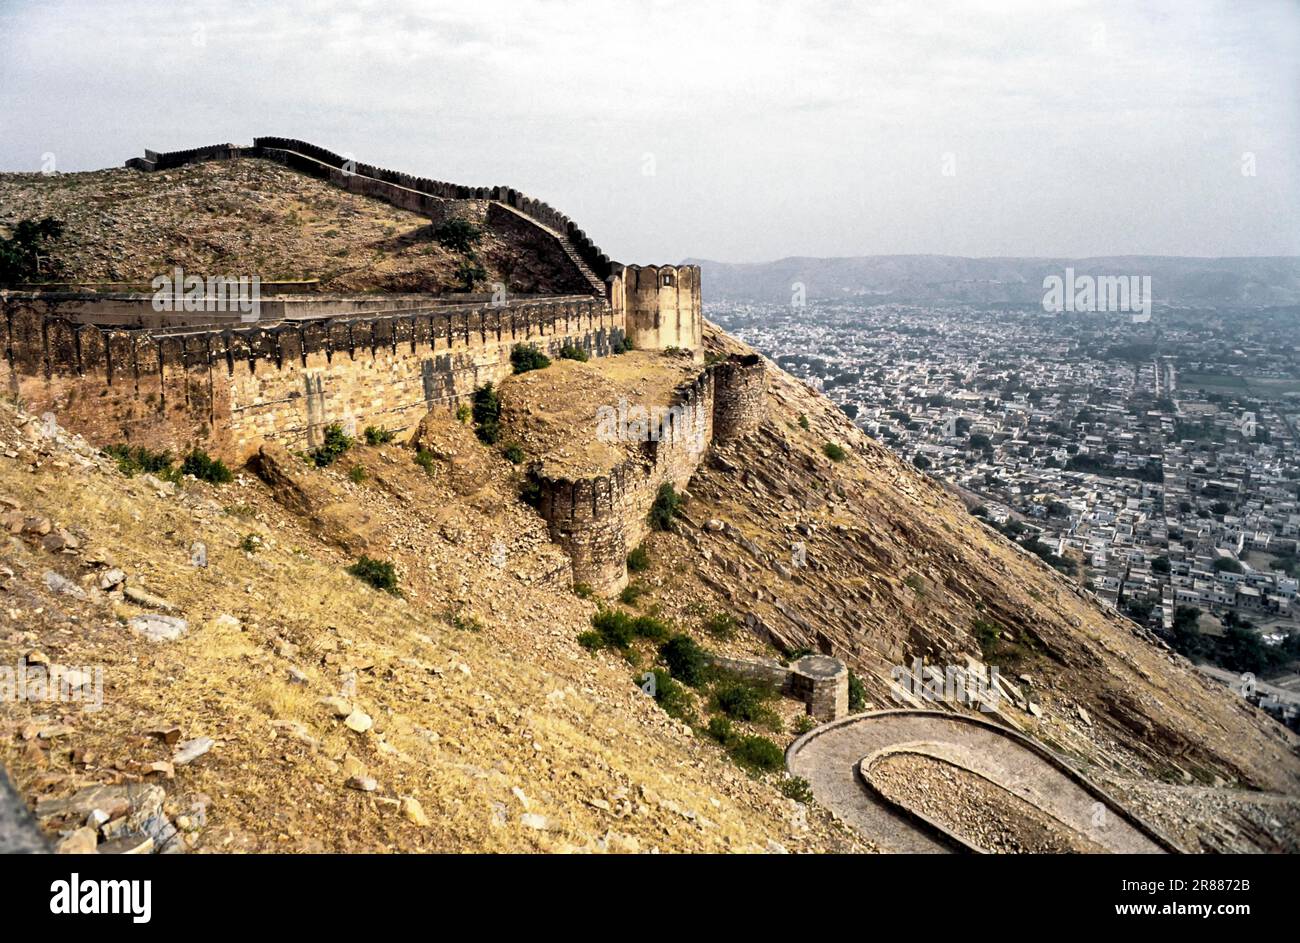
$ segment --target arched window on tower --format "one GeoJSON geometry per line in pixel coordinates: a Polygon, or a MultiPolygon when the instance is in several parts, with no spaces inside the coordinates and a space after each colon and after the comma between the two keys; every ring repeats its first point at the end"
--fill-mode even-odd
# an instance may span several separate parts
{"type": "Polygon", "coordinates": [[[670,287],[674,285],[674,275],[671,273],[663,273],[661,276],[661,285],[664,287],[670,287]]]}

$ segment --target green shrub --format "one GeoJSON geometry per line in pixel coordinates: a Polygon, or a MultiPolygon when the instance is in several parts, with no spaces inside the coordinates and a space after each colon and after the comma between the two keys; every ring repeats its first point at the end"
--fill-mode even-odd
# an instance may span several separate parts
{"type": "Polygon", "coordinates": [[[828,442],[823,445],[823,452],[827,457],[836,462],[844,461],[848,456],[846,450],[838,444],[828,442]]]}
{"type": "Polygon", "coordinates": [[[551,360],[535,346],[519,343],[512,348],[511,361],[514,373],[519,374],[549,367],[551,360]]]}
{"type": "Polygon", "coordinates": [[[457,421],[463,424],[470,424],[473,414],[471,405],[462,403],[457,406],[455,413],[455,417],[457,421]]]}
{"type": "Polygon", "coordinates": [[[649,566],[649,555],[643,543],[637,547],[627,555],[626,562],[628,571],[635,573],[644,572],[649,566]]]}
{"type": "Polygon", "coordinates": [[[689,686],[697,687],[707,679],[710,661],[708,653],[689,636],[682,634],[671,637],[659,647],[659,657],[669,670],[674,678],[689,686]]]}
{"type": "Polygon", "coordinates": [[[422,468],[428,476],[434,475],[434,467],[436,460],[435,454],[427,450],[422,449],[417,451],[414,457],[414,462],[422,468]]]}
{"type": "Polygon", "coordinates": [[[354,445],[354,440],[346,434],[340,424],[331,424],[325,428],[323,444],[309,452],[310,459],[318,467],[326,467],[332,464],[354,445]]]}
{"type": "Polygon", "coordinates": [[[503,450],[503,456],[513,464],[521,464],[525,459],[525,454],[522,447],[517,443],[509,443],[503,450]]]}
{"type": "Polygon", "coordinates": [[[798,423],[801,428],[805,430],[810,430],[810,424],[806,414],[801,413],[798,418],[798,423]]]}
{"type": "Polygon", "coordinates": [[[672,633],[671,627],[663,620],[651,615],[642,615],[632,618],[633,633],[638,637],[655,641],[661,641],[668,638],[672,633]]]}
{"type": "Polygon", "coordinates": [[[564,344],[559,353],[559,358],[582,362],[586,362],[590,359],[588,352],[584,348],[571,344],[564,344]]]}
{"type": "Polygon", "coordinates": [[[476,283],[485,280],[488,274],[486,270],[475,258],[460,260],[456,270],[456,277],[462,289],[467,292],[473,291],[476,283]]]}
{"type": "Polygon", "coordinates": [[[856,712],[866,709],[866,690],[862,679],[850,670],[848,676],[848,707],[851,712],[856,712]]]}
{"type": "Polygon", "coordinates": [[[364,437],[367,444],[371,446],[375,446],[391,442],[395,436],[394,432],[383,427],[367,426],[364,431],[364,437]]]}
{"type": "Polygon", "coordinates": [[[592,627],[601,639],[601,647],[625,649],[630,647],[636,636],[632,618],[621,610],[611,609],[602,609],[590,618],[592,627]]]}
{"type": "Polygon", "coordinates": [[[501,408],[499,397],[490,381],[474,391],[473,397],[472,416],[478,438],[486,444],[495,444],[499,438],[499,420],[501,408]]]}
{"type": "Polygon", "coordinates": [[[541,488],[539,480],[533,474],[528,474],[523,479],[520,486],[519,498],[522,502],[534,508],[539,508],[541,501],[541,488]]]}
{"type": "Polygon", "coordinates": [[[142,447],[133,447],[123,444],[108,445],[103,449],[103,453],[114,459],[120,472],[127,477],[132,477],[138,473],[151,474],[162,479],[175,481],[179,476],[173,466],[173,459],[168,451],[154,452],[142,447]]]}
{"type": "Polygon", "coordinates": [[[575,595],[583,599],[592,599],[595,594],[593,587],[589,584],[585,582],[578,582],[573,584],[572,590],[575,595]]]}
{"type": "Polygon", "coordinates": [[[809,732],[817,726],[816,722],[809,714],[802,714],[797,717],[792,725],[793,732],[797,735],[801,736],[809,732]]]}
{"type": "Polygon", "coordinates": [[[354,465],[348,472],[349,479],[356,484],[362,484],[368,477],[367,469],[361,465],[354,465]]]}
{"type": "Polygon", "coordinates": [[[790,776],[783,779],[778,787],[783,795],[798,802],[806,804],[811,803],[814,798],[809,782],[802,777],[790,776]]]}
{"type": "Polygon", "coordinates": [[[47,243],[61,236],[63,231],[63,223],[51,216],[40,219],[23,219],[12,227],[12,236],[0,238],[0,285],[11,285],[39,277],[39,259],[47,247],[47,243]]]}
{"type": "Polygon", "coordinates": [[[221,459],[214,459],[204,451],[196,448],[185,457],[181,467],[181,473],[192,476],[199,480],[214,484],[225,484],[233,481],[233,474],[221,459]]]}
{"type": "Polygon", "coordinates": [[[673,521],[681,506],[681,499],[671,483],[664,483],[659,489],[649,515],[650,522],[656,529],[666,531],[671,529],[673,521]]]}
{"type": "Polygon", "coordinates": [[[736,740],[737,735],[733,724],[728,718],[721,716],[713,716],[709,720],[705,730],[707,735],[725,747],[731,746],[736,740]]]}
{"type": "Polygon", "coordinates": [[[714,705],[730,718],[780,730],[779,716],[766,704],[776,696],[771,687],[758,684],[747,679],[734,676],[721,681],[714,690],[714,705]]]}
{"type": "Polygon", "coordinates": [[[432,233],[433,239],[441,246],[452,251],[464,253],[470,252],[480,240],[482,235],[482,228],[460,217],[451,217],[434,226],[432,233]]]}
{"type": "Polygon", "coordinates": [[[614,344],[612,350],[615,355],[623,354],[634,350],[634,345],[630,337],[625,334],[619,341],[614,344]]]}
{"type": "Polygon", "coordinates": [[[754,772],[772,772],[784,768],[784,753],[778,745],[766,737],[755,735],[739,737],[728,749],[728,753],[737,764],[754,772]]]}
{"type": "MultiPolygon", "coordinates": [[[[661,709],[669,716],[688,723],[694,720],[693,699],[685,687],[661,668],[652,668],[650,672],[654,679],[654,699],[661,709]]],[[[638,685],[642,687],[647,679],[637,678],[638,685]]]]}
{"type": "Polygon", "coordinates": [[[646,592],[646,588],[642,585],[638,583],[629,583],[621,590],[618,598],[620,602],[630,606],[635,606],[642,595],[646,592]]]}
{"type": "Polygon", "coordinates": [[[708,616],[702,623],[703,630],[713,637],[723,640],[729,640],[735,636],[737,629],[737,621],[731,614],[720,611],[708,616]]]}
{"type": "Polygon", "coordinates": [[[359,560],[348,568],[347,572],[375,588],[398,596],[396,570],[391,562],[374,559],[363,555],[359,560]]]}
{"type": "Polygon", "coordinates": [[[594,652],[606,647],[605,639],[601,633],[593,630],[589,630],[578,635],[577,641],[581,646],[589,651],[594,652]]]}
{"type": "Polygon", "coordinates": [[[239,546],[240,550],[250,555],[255,553],[261,548],[262,544],[261,538],[254,534],[246,534],[241,540],[239,546]]]}

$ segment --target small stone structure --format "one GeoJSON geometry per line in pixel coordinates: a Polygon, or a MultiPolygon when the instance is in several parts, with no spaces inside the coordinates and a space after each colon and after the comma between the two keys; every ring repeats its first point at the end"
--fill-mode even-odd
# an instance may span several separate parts
{"type": "Polygon", "coordinates": [[[803,702],[809,715],[822,722],[834,721],[848,715],[848,669],[844,662],[827,655],[810,655],[799,659],[786,666],[772,659],[738,659],[725,656],[713,656],[712,664],[746,678],[777,688],[784,695],[803,702]]]}

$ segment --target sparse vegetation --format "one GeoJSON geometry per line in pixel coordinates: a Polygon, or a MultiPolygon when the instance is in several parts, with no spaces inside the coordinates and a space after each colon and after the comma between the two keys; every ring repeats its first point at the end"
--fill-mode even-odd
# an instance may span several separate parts
{"type": "Polygon", "coordinates": [[[520,343],[512,347],[511,362],[514,374],[519,374],[539,369],[543,369],[550,366],[551,360],[536,346],[520,343]]]}
{"type": "Polygon", "coordinates": [[[795,720],[792,725],[793,732],[798,736],[808,733],[817,726],[816,722],[809,714],[801,714],[795,720]]]}
{"type": "Polygon", "coordinates": [[[348,476],[351,481],[355,484],[360,484],[367,480],[368,476],[368,472],[364,466],[358,464],[349,469],[348,476]]]}
{"type": "Polygon", "coordinates": [[[637,573],[645,571],[649,566],[649,556],[644,544],[636,546],[627,556],[626,561],[627,568],[629,572],[637,573]]]}
{"type": "Polygon", "coordinates": [[[627,353],[635,349],[632,341],[629,336],[625,335],[613,345],[613,353],[616,355],[627,353]]]}
{"type": "Polygon", "coordinates": [[[674,636],[662,644],[659,649],[659,656],[674,677],[690,687],[697,687],[707,679],[710,660],[707,652],[688,635],[680,634],[674,636]]]}
{"type": "Polygon", "coordinates": [[[781,780],[778,788],[784,796],[804,804],[811,803],[814,799],[810,784],[805,778],[797,776],[789,776],[781,780]]]}
{"type": "Polygon", "coordinates": [[[723,679],[715,688],[713,694],[714,706],[732,720],[743,721],[774,730],[781,730],[780,718],[767,704],[777,696],[772,688],[738,676],[730,676],[723,679]]]}
{"type": "Polygon", "coordinates": [[[843,447],[835,443],[828,442],[823,445],[822,450],[825,456],[836,462],[841,462],[847,459],[848,454],[843,447]]]}
{"type": "Polygon", "coordinates": [[[450,217],[433,227],[432,234],[434,241],[444,248],[458,253],[470,253],[482,238],[482,228],[461,217],[450,217]]]}
{"type": "Polygon", "coordinates": [[[472,416],[478,438],[486,444],[494,444],[498,441],[500,434],[499,420],[501,408],[499,397],[491,381],[475,390],[473,397],[472,416]]]}
{"type": "Polygon", "coordinates": [[[648,639],[652,641],[662,641],[671,634],[668,625],[659,618],[647,615],[632,616],[619,609],[602,609],[591,618],[594,639],[589,632],[579,636],[579,643],[590,649],[611,648],[628,652],[636,639],[648,639]]]}
{"type": "Polygon", "coordinates": [[[806,414],[801,413],[798,418],[798,424],[802,429],[806,431],[810,429],[810,424],[806,414]]]}
{"type": "Polygon", "coordinates": [[[347,568],[347,572],[376,589],[395,595],[399,595],[397,574],[394,566],[391,562],[374,559],[364,555],[353,564],[347,568]]]}
{"type": "Polygon", "coordinates": [[[181,467],[181,473],[212,484],[227,484],[233,480],[233,474],[222,460],[213,458],[204,451],[196,448],[191,451],[185,458],[181,467]]]}
{"type": "Polygon", "coordinates": [[[754,773],[765,773],[780,770],[784,767],[784,753],[778,745],[768,738],[758,735],[739,736],[728,749],[728,753],[737,764],[754,773]]]}
{"type": "Polygon", "coordinates": [[[330,424],[324,431],[324,438],[322,444],[308,453],[310,460],[318,467],[326,467],[332,464],[345,453],[355,444],[355,440],[346,434],[340,424],[330,424]]]}
{"type": "Polygon", "coordinates": [[[580,598],[588,600],[594,598],[595,592],[593,588],[589,583],[583,582],[575,582],[572,588],[573,593],[580,598]]]}
{"type": "Polygon", "coordinates": [[[395,436],[394,432],[383,427],[367,426],[364,431],[364,437],[368,446],[375,446],[391,442],[395,436]]]}
{"type": "Polygon", "coordinates": [[[51,217],[39,219],[23,219],[13,227],[12,236],[0,239],[0,285],[11,285],[36,279],[39,274],[41,252],[49,242],[62,235],[63,223],[51,217]]]}
{"type": "Polygon", "coordinates": [[[483,631],[484,627],[482,621],[472,614],[458,610],[454,610],[448,613],[447,620],[450,625],[457,630],[477,633],[483,631]]]}
{"type": "Polygon", "coordinates": [[[867,704],[865,685],[860,677],[850,670],[848,674],[848,709],[852,712],[859,712],[865,709],[867,704]]]}
{"type": "Polygon", "coordinates": [[[167,451],[155,452],[143,447],[133,447],[123,444],[115,444],[104,447],[103,452],[115,460],[119,471],[128,478],[138,474],[151,474],[163,480],[175,480],[178,474],[173,470],[173,457],[167,451]]]}
{"type": "Polygon", "coordinates": [[[590,359],[588,352],[583,348],[570,344],[565,344],[559,352],[559,357],[563,359],[586,362],[590,359]]]}
{"type": "Polygon", "coordinates": [[[260,537],[254,534],[245,534],[242,538],[239,544],[239,549],[246,554],[253,554],[260,550],[262,545],[262,541],[260,537]]]}
{"type": "Polygon", "coordinates": [[[659,489],[649,515],[650,522],[654,528],[664,531],[671,530],[673,522],[682,502],[680,497],[671,483],[664,483],[659,489]]]}
{"type": "Polygon", "coordinates": [[[706,617],[701,624],[704,631],[715,638],[722,640],[728,640],[734,637],[738,628],[736,619],[730,614],[722,611],[718,611],[706,617]]]}
{"type": "MultiPolygon", "coordinates": [[[[653,697],[657,704],[669,717],[689,723],[694,721],[693,698],[686,688],[662,669],[655,667],[645,674],[653,675],[653,697]]],[[[644,689],[651,679],[643,675],[636,682],[644,689]]]]}
{"type": "Polygon", "coordinates": [[[522,463],[526,457],[522,447],[517,443],[509,443],[503,450],[502,455],[510,462],[515,465],[522,463]]]}
{"type": "Polygon", "coordinates": [[[412,460],[424,470],[427,475],[433,476],[436,457],[433,452],[423,449],[419,449],[412,460]]]}
{"type": "Polygon", "coordinates": [[[646,592],[646,588],[642,585],[638,583],[629,583],[621,590],[618,598],[620,602],[630,606],[635,606],[640,598],[646,592]]]}

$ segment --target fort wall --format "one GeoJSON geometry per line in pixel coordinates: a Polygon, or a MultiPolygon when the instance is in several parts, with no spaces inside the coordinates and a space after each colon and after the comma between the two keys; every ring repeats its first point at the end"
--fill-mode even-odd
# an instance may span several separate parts
{"type": "Polygon", "coordinates": [[[627,585],[626,555],[650,533],[648,513],[660,488],[667,483],[684,490],[712,444],[719,442],[718,429],[728,430],[729,440],[757,425],[762,405],[751,397],[752,389],[764,389],[762,358],[730,358],[704,368],[694,381],[675,390],[671,409],[666,411],[640,448],[640,452],[605,475],[575,480],[539,476],[540,512],[547,521],[551,537],[571,555],[574,581],[586,583],[599,592],[611,595],[627,585]],[[744,377],[745,396],[719,396],[722,376],[734,385],[736,376],[744,377]]]}
{"type": "Polygon", "coordinates": [[[516,306],[482,307],[433,312],[293,321],[220,330],[173,331],[108,329],[39,313],[12,302],[5,305],[0,385],[34,413],[52,412],[60,424],[99,445],[121,442],[177,452],[197,447],[241,464],[267,439],[296,449],[318,445],[324,428],[334,422],[361,430],[372,424],[408,434],[432,408],[454,408],[484,382],[498,382],[511,372],[510,350],[518,342],[533,344],[555,356],[565,343],[581,347],[594,356],[608,355],[624,336],[622,322],[596,298],[516,306]]]}

